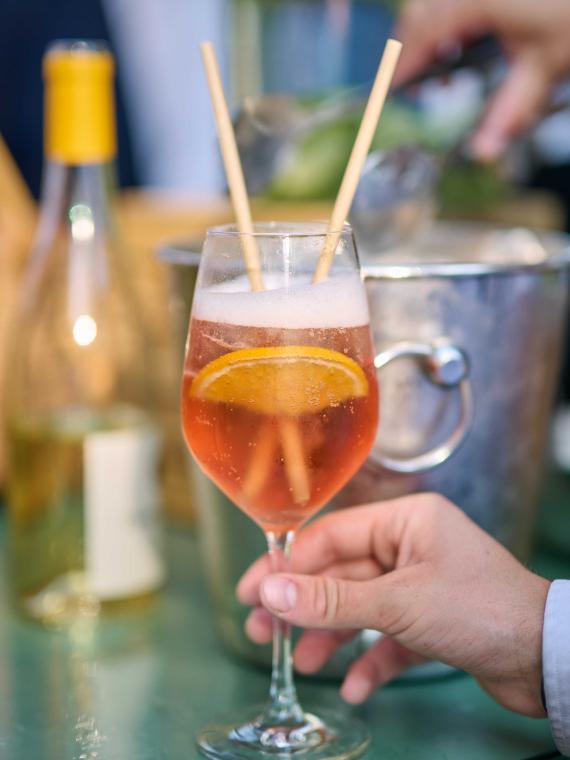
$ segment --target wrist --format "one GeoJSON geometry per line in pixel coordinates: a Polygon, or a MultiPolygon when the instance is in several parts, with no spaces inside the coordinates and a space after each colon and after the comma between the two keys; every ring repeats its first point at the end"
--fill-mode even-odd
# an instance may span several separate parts
{"type": "Polygon", "coordinates": [[[509,586],[509,605],[503,608],[500,621],[496,630],[496,644],[492,654],[478,673],[474,673],[483,687],[487,690],[496,701],[511,710],[530,717],[546,717],[546,712],[541,699],[542,685],[542,633],[546,600],[550,583],[544,579],[526,570],[509,586]]]}
{"type": "Polygon", "coordinates": [[[546,717],[543,686],[542,657],[542,636],[546,603],[550,582],[539,576],[529,572],[529,590],[526,608],[523,612],[524,618],[519,628],[520,636],[516,636],[515,644],[519,653],[518,679],[519,683],[522,712],[533,717],[546,717]]]}

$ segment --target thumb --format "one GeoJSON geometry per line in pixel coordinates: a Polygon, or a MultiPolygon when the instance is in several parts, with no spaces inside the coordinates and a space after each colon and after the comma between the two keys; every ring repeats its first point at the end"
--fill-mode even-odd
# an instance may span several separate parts
{"type": "Polygon", "coordinates": [[[514,60],[504,82],[491,100],[485,116],[472,141],[471,147],[475,157],[483,161],[491,161],[499,157],[513,137],[531,126],[539,116],[550,90],[549,78],[540,63],[536,61],[534,55],[528,54],[514,60]]]}
{"type": "Polygon", "coordinates": [[[385,594],[381,587],[382,577],[367,581],[350,581],[335,577],[286,574],[274,574],[266,577],[260,587],[261,601],[268,610],[282,619],[295,625],[310,628],[375,628],[379,627],[378,610],[382,606],[385,594]]]}

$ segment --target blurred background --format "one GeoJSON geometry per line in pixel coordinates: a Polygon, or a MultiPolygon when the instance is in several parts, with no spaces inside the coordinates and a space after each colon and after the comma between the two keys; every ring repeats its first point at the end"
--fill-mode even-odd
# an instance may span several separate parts
{"type": "MultiPolygon", "coordinates": [[[[218,196],[224,187],[205,81],[201,69],[197,44],[204,39],[212,39],[222,62],[228,94],[235,111],[249,98],[269,93],[290,93],[307,102],[347,89],[354,101],[366,94],[356,87],[369,83],[375,72],[380,51],[402,3],[398,0],[165,0],[159,4],[150,0],[85,0],[79,5],[68,0],[55,0],[48,5],[37,0],[4,0],[0,8],[0,84],[3,96],[0,106],[0,131],[34,198],[39,196],[42,161],[42,99],[41,58],[49,42],[58,38],[97,38],[107,41],[118,61],[119,177],[121,186],[165,189],[199,197],[218,196]]],[[[447,145],[480,111],[486,87],[477,74],[463,70],[444,81],[430,82],[414,94],[413,104],[406,98],[391,102],[377,141],[382,146],[422,142],[436,148],[447,145]]],[[[510,162],[511,178],[529,187],[546,187],[560,200],[560,223],[566,227],[569,192],[565,179],[570,158],[569,116],[563,112],[544,120],[510,162]]],[[[334,196],[335,186],[359,113],[346,111],[338,118],[329,120],[301,154],[326,177],[309,181],[306,167],[302,177],[292,169],[265,188],[265,194],[275,198],[325,198],[334,196]]],[[[489,180],[484,193],[472,192],[468,205],[482,207],[501,190],[489,180]]],[[[459,205],[459,185],[447,189],[447,205],[459,205]]]]}
{"type": "MultiPolygon", "coordinates": [[[[247,99],[266,93],[290,93],[307,100],[369,83],[375,72],[380,51],[401,3],[397,0],[166,0],[159,4],[149,0],[86,0],[79,6],[69,0],[56,0],[48,5],[35,0],[5,0],[0,7],[0,83],[3,95],[0,105],[0,131],[33,195],[38,198],[42,163],[42,99],[41,58],[49,42],[58,38],[97,38],[107,41],[118,60],[119,157],[120,186],[176,190],[202,197],[219,195],[224,188],[207,91],[199,60],[198,42],[211,38],[222,60],[228,93],[235,110],[247,99]]],[[[413,104],[394,101],[384,118],[379,144],[425,142],[437,148],[449,141],[480,111],[485,88],[477,74],[463,71],[443,82],[431,82],[417,93],[413,104]]],[[[530,186],[550,188],[562,202],[562,224],[567,222],[568,183],[564,179],[570,158],[570,139],[567,113],[560,113],[548,119],[530,136],[524,166],[518,165],[518,180],[530,186]]],[[[345,113],[319,135],[319,159],[330,183],[301,186],[301,177],[285,191],[278,180],[266,192],[274,197],[329,197],[334,195],[336,174],[328,160],[343,166],[342,148],[352,137],[345,113]]],[[[488,193],[498,192],[497,187],[487,187],[488,193]]],[[[478,192],[469,201],[482,200],[478,192]]]]}
{"type": "MultiPolygon", "coordinates": [[[[255,218],[326,218],[342,175],[381,50],[401,4],[398,0],[161,0],[50,0],[4,0],[0,5],[0,227],[0,345],[7,339],[17,286],[33,234],[42,167],[42,56],[48,44],[56,38],[92,38],[106,40],[116,57],[119,142],[119,214],[134,279],[151,317],[155,348],[165,360],[158,363],[164,395],[176,403],[180,347],[173,330],[167,270],[156,259],[156,250],[165,241],[183,237],[199,241],[208,225],[231,220],[208,94],[198,51],[199,41],[210,38],[218,51],[236,124],[249,189],[254,196],[255,218]],[[274,145],[260,139],[272,119],[284,126],[278,138],[285,146],[275,159],[274,145]]],[[[482,112],[485,97],[502,67],[500,58],[494,67],[463,68],[444,78],[432,79],[389,100],[372,149],[383,151],[404,146],[421,146],[435,162],[426,167],[429,194],[418,223],[433,215],[561,230],[568,230],[570,201],[570,113],[564,110],[546,119],[523,140],[518,140],[501,164],[485,167],[449,157],[482,112]]],[[[171,469],[171,512],[183,511],[177,472],[184,469],[175,455],[171,469]]],[[[562,395],[570,397],[570,385],[566,369],[562,395]]]]}
{"type": "MultiPolygon", "coordinates": [[[[0,419],[7,366],[7,347],[15,325],[15,310],[36,227],[43,161],[43,107],[42,56],[53,39],[103,39],[115,56],[119,150],[117,211],[126,269],[147,317],[166,448],[162,473],[163,505],[176,526],[190,523],[202,504],[202,539],[222,635],[233,650],[258,660],[259,652],[244,640],[243,609],[238,607],[232,587],[249,562],[262,550],[260,532],[190,465],[180,430],[179,385],[189,305],[196,275],[196,255],[208,226],[233,221],[199,49],[200,41],[212,40],[220,60],[255,220],[328,219],[361,118],[363,108],[385,42],[403,3],[398,0],[159,0],[1,0],[0,5],[0,419]],[[156,254],[168,250],[170,266],[156,254]]],[[[491,263],[488,280],[444,279],[437,273],[420,278],[371,278],[368,284],[377,351],[397,341],[451,336],[468,351],[478,422],[461,450],[431,474],[364,468],[340,506],[422,490],[441,490],[527,560],[534,535],[536,505],[561,340],[559,324],[566,309],[566,272],[545,268],[521,284],[519,264],[549,249],[532,230],[570,231],[570,110],[560,109],[511,146],[502,160],[492,165],[475,164],[464,151],[468,138],[506,67],[499,50],[490,44],[463,66],[458,52],[448,72],[398,90],[386,103],[351,215],[363,262],[381,263],[385,253],[406,243],[421,265],[429,257],[472,264],[471,254],[491,263]],[[421,237],[436,219],[489,223],[484,245],[467,224],[423,247],[421,237]],[[510,277],[493,276],[493,260],[511,266],[510,277]]],[[[414,447],[418,430],[441,444],[458,417],[459,391],[427,376],[425,365],[403,361],[402,377],[395,375],[393,396],[388,373],[382,383],[386,440],[393,442],[401,426],[406,450],[414,447]]],[[[549,481],[557,520],[545,521],[542,531],[551,546],[568,553],[567,473],[549,481]]],[[[570,412],[560,412],[555,427],[557,462],[570,472],[570,412]]],[[[570,353],[566,348],[557,396],[560,409],[570,398],[570,353]]],[[[0,495],[5,489],[5,454],[0,434],[0,495]]],[[[178,552],[186,574],[187,549],[178,552]]],[[[554,235],[557,250],[568,242],[554,235]]],[[[420,440],[417,452],[430,447],[420,440]]]]}

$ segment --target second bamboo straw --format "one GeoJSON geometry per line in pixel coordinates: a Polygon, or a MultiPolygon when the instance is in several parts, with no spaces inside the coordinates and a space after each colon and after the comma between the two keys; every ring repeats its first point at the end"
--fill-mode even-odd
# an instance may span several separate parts
{"type": "MultiPolygon", "coordinates": [[[[209,87],[223,160],[231,198],[241,239],[242,250],[251,289],[256,292],[265,289],[245,181],[216,56],[212,42],[203,42],[200,47],[209,87]]],[[[283,453],[285,468],[290,488],[296,503],[301,504],[306,503],[310,496],[310,482],[300,429],[295,419],[280,417],[277,421],[280,442],[283,453]]],[[[274,448],[273,440],[259,440],[256,446],[259,455],[253,457],[250,474],[245,479],[244,490],[248,498],[253,498],[265,484],[266,478],[270,470],[271,454],[274,448]]],[[[260,436],[273,436],[275,431],[262,424],[260,436]]]]}
{"type": "Polygon", "coordinates": [[[200,47],[203,62],[209,87],[221,151],[230,193],[238,228],[242,236],[241,240],[248,278],[253,291],[264,290],[264,285],[257,247],[253,234],[254,230],[248,197],[244,178],[232,124],[223,89],[222,81],[214,47],[211,42],[203,42],[200,47]]]}
{"type": "Polygon", "coordinates": [[[326,279],[346,220],[348,216],[361,174],[390,86],[402,47],[399,41],[388,38],[351,154],[344,173],[328,227],[324,245],[312,281],[317,282],[326,279]]]}

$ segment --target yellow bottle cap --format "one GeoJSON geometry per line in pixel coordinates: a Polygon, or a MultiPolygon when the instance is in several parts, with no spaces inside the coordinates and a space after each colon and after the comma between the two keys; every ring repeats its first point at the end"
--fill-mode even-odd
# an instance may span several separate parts
{"type": "Polygon", "coordinates": [[[44,148],[46,157],[50,160],[71,164],[100,163],[112,160],[116,154],[116,138],[115,107],[113,87],[114,65],[113,57],[109,51],[94,48],[86,43],[76,43],[67,47],[57,46],[48,51],[44,57],[45,98],[44,107],[44,148]]]}

